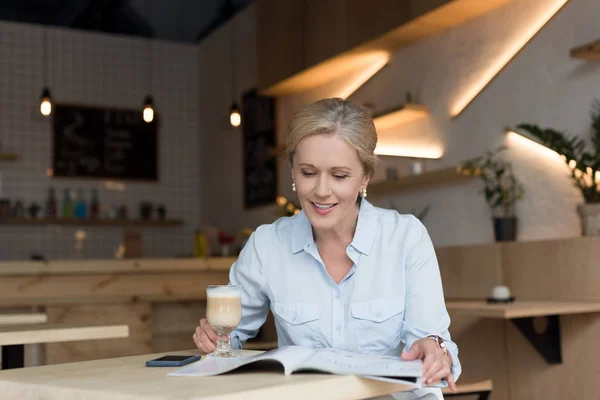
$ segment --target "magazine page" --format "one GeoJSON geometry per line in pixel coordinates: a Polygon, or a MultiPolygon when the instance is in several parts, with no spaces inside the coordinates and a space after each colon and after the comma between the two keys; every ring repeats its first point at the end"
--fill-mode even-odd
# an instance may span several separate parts
{"type": "Polygon", "coordinates": [[[259,354],[246,357],[228,358],[221,358],[208,355],[201,360],[168,374],[168,376],[213,376],[228,372],[249,364],[265,360],[276,361],[280,363],[284,368],[285,374],[289,375],[296,367],[313,354],[314,350],[296,346],[287,346],[259,354]]]}
{"type": "Polygon", "coordinates": [[[297,370],[317,370],[337,374],[346,374],[377,378],[398,382],[398,378],[405,380],[409,383],[419,382],[422,375],[422,360],[404,361],[399,357],[368,355],[360,354],[332,348],[317,350],[313,356],[304,361],[297,370]]]}

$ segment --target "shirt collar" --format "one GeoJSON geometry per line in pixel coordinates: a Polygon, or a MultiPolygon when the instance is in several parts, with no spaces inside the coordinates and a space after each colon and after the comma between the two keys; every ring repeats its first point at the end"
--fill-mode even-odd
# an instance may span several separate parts
{"type": "MultiPolygon", "coordinates": [[[[373,243],[376,231],[377,217],[377,213],[374,207],[366,200],[362,197],[356,229],[353,239],[350,245],[363,254],[368,255],[373,243]]],[[[314,243],[312,228],[310,223],[303,210],[293,218],[292,243],[292,252],[296,253],[304,249],[309,244],[314,243]]]]}

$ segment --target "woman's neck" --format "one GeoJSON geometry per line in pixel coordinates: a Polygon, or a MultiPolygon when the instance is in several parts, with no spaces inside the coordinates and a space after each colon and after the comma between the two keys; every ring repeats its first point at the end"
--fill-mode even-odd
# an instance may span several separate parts
{"type": "Polygon", "coordinates": [[[313,228],[313,233],[317,246],[328,246],[333,244],[337,244],[346,247],[352,242],[356,229],[359,211],[359,206],[357,203],[352,211],[352,215],[350,215],[339,223],[339,224],[330,229],[317,230],[313,228]]]}

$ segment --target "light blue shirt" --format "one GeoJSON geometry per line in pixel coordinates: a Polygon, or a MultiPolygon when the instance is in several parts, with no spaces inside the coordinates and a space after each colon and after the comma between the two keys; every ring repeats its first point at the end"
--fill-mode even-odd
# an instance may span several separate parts
{"type": "Polygon", "coordinates": [[[254,337],[267,318],[269,309],[273,312],[279,346],[296,345],[312,348],[332,347],[368,354],[399,355],[403,346],[408,350],[414,342],[430,334],[437,334],[444,339],[452,359],[452,374],[457,380],[461,372],[457,345],[452,342],[448,329],[450,321],[445,305],[440,273],[434,249],[424,225],[412,215],[401,215],[395,211],[376,208],[362,198],[354,239],[345,251],[354,264],[346,277],[338,284],[330,277],[319,254],[312,232],[311,225],[304,212],[294,216],[281,218],[272,224],[260,226],[251,236],[230,271],[230,283],[242,286],[242,318],[238,327],[232,334],[232,346],[239,348],[248,339],[254,337]]]}

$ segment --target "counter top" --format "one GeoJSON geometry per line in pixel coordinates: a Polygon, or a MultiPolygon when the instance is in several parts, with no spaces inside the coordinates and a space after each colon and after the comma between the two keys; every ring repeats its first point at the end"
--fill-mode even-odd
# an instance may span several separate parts
{"type": "Polygon", "coordinates": [[[512,303],[502,304],[488,304],[484,301],[462,301],[446,300],[446,306],[448,310],[474,316],[506,319],[547,316],[554,315],[579,314],[584,313],[600,312],[600,302],[572,301],[536,301],[518,300],[512,303]]]}
{"type": "Polygon", "coordinates": [[[228,271],[237,257],[213,257],[211,258],[151,258],[129,259],[90,259],[43,261],[8,261],[0,262],[0,276],[49,275],[66,275],[109,274],[124,273],[122,274],[187,272],[208,271],[228,271]]]}

